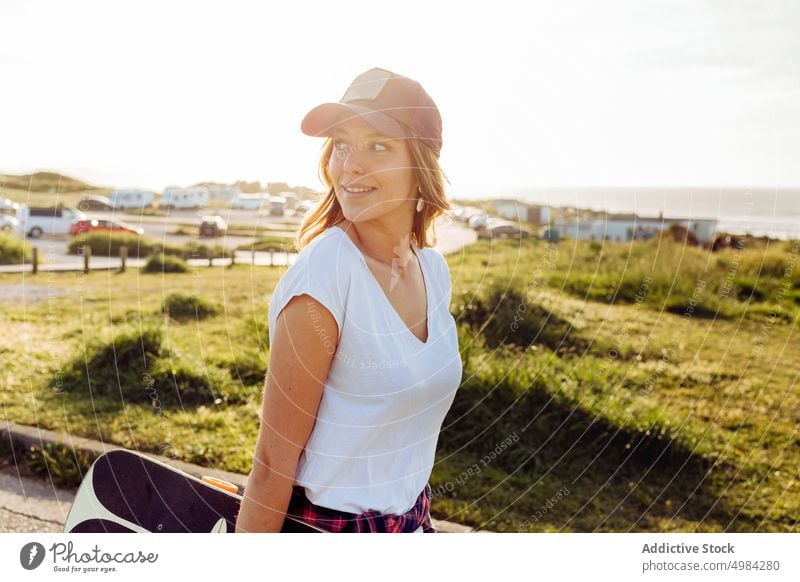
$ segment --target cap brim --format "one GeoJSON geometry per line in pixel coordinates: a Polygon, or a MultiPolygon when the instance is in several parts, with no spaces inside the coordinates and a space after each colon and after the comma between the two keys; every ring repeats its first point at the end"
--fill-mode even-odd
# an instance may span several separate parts
{"type": "Polygon", "coordinates": [[[353,119],[361,119],[388,137],[396,138],[407,137],[410,133],[402,124],[380,111],[374,110],[357,104],[325,103],[314,108],[305,116],[301,124],[301,129],[306,135],[320,137],[329,137],[339,125],[353,119]]]}

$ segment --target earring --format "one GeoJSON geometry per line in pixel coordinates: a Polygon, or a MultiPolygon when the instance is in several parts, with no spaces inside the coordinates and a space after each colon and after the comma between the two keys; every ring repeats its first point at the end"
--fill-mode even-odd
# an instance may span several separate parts
{"type": "Polygon", "coordinates": [[[423,199],[420,197],[418,200],[416,207],[416,212],[418,213],[422,211],[423,205],[423,199]]]}

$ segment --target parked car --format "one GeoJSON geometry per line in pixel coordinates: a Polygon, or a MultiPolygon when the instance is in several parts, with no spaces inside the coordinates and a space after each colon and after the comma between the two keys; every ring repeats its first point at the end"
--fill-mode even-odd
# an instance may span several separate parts
{"type": "Polygon", "coordinates": [[[109,211],[115,208],[108,197],[100,196],[91,196],[82,199],[78,204],[78,209],[82,211],[93,210],[109,211]]]}
{"type": "Polygon", "coordinates": [[[516,224],[511,222],[494,221],[490,223],[483,229],[478,232],[478,237],[490,239],[501,238],[526,239],[534,235],[531,231],[516,224]]]}
{"type": "Polygon", "coordinates": [[[100,231],[123,232],[140,235],[145,234],[143,229],[118,220],[102,219],[86,219],[77,221],[72,227],[69,232],[70,235],[76,235],[87,232],[100,231]]]}
{"type": "Polygon", "coordinates": [[[16,216],[20,208],[20,204],[11,200],[7,198],[0,198],[0,214],[16,216]]]}
{"type": "Polygon", "coordinates": [[[9,215],[0,214],[0,231],[6,232],[13,231],[17,231],[20,223],[17,218],[9,215]]]}
{"type": "Polygon", "coordinates": [[[18,215],[19,222],[18,231],[32,238],[38,238],[45,234],[50,235],[64,235],[69,234],[72,225],[81,220],[86,220],[86,215],[78,210],[62,207],[34,207],[22,206],[18,215]]]}
{"type": "Polygon", "coordinates": [[[109,197],[109,204],[115,209],[144,208],[153,206],[154,192],[150,191],[135,189],[120,189],[112,191],[109,197]]]}
{"type": "Polygon", "coordinates": [[[301,200],[297,205],[294,210],[296,216],[301,216],[310,210],[312,206],[312,202],[307,200],[301,200]]]}
{"type": "Polygon", "coordinates": [[[217,215],[212,215],[208,216],[203,216],[199,228],[199,237],[217,237],[225,235],[227,231],[227,224],[223,218],[217,215]]]}
{"type": "Polygon", "coordinates": [[[455,210],[454,215],[455,219],[468,224],[469,221],[473,216],[486,214],[486,212],[480,208],[469,206],[464,206],[455,210]]]}
{"type": "Polygon", "coordinates": [[[256,194],[240,194],[231,199],[230,206],[231,209],[259,210],[267,203],[268,195],[264,193],[258,193],[256,194]]]}
{"type": "Polygon", "coordinates": [[[293,192],[282,192],[277,195],[285,199],[286,206],[286,210],[295,210],[301,199],[293,192]]]}
{"type": "Polygon", "coordinates": [[[469,228],[476,230],[482,229],[487,227],[487,223],[490,218],[488,214],[484,212],[480,212],[473,215],[469,218],[468,223],[469,228]]]}

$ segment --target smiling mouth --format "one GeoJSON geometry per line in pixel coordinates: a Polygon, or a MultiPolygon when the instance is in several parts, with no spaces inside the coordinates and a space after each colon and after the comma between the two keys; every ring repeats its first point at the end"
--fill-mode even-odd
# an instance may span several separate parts
{"type": "Polygon", "coordinates": [[[368,195],[377,189],[373,187],[353,186],[344,186],[343,190],[346,194],[348,198],[358,198],[363,197],[368,195]]]}

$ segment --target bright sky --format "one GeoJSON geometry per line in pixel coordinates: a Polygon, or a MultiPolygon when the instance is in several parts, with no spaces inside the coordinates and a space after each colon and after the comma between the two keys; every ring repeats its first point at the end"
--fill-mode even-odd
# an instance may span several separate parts
{"type": "Polygon", "coordinates": [[[57,170],[105,185],[162,188],[202,181],[261,180],[319,187],[316,168],[321,140],[303,136],[298,127],[306,111],[323,101],[338,101],[355,75],[376,65],[418,79],[437,102],[444,120],[443,164],[455,194],[541,186],[800,186],[800,3],[795,0],[725,0],[482,2],[288,2],[53,1],[3,0],[0,4],[0,172],[19,173],[39,169],[57,170]]]}

